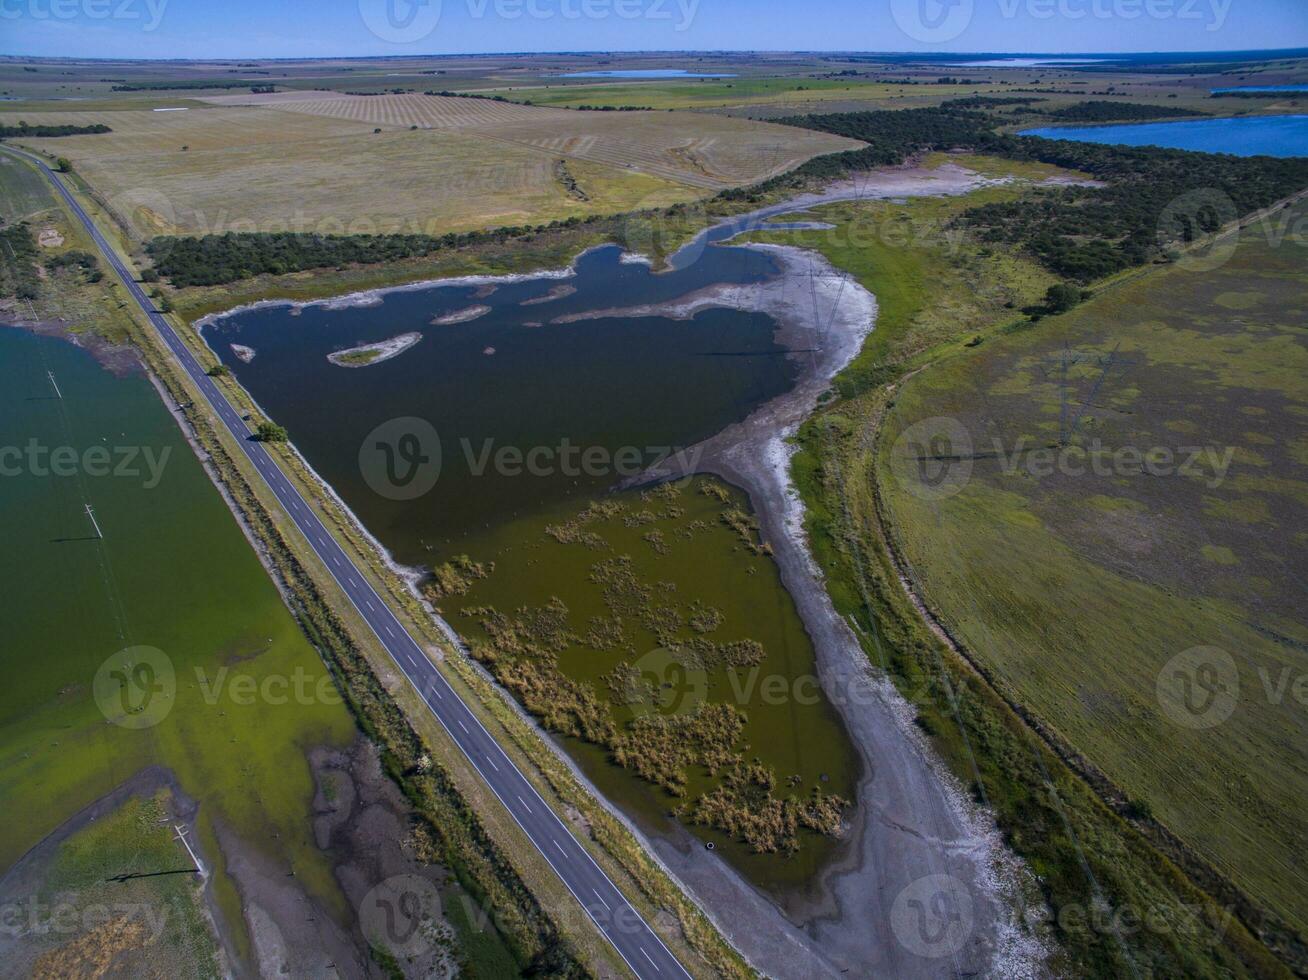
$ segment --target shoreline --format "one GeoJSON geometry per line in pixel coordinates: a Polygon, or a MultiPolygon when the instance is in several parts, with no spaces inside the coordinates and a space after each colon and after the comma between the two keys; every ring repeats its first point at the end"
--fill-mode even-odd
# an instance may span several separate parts
{"type": "MultiPolygon", "coordinates": [[[[684,320],[704,309],[720,307],[767,313],[777,321],[776,340],[804,365],[794,387],[700,444],[703,453],[694,469],[652,471],[621,486],[700,473],[716,475],[746,492],[815,649],[819,680],[858,749],[863,769],[847,836],[810,888],[782,899],[769,895],[717,855],[708,855],[684,827],[667,836],[645,831],[583,776],[572,758],[552,739],[541,737],[603,807],[622,821],[746,958],[775,976],[837,976],[872,966],[905,977],[933,977],[942,963],[914,956],[891,932],[893,900],[912,881],[948,868],[973,897],[974,921],[966,946],[952,960],[977,971],[1018,977],[1039,975],[1046,951],[1036,940],[1012,928],[1007,897],[1023,870],[982,810],[974,805],[914,727],[912,707],[873,665],[847,622],[836,613],[807,545],[803,506],[789,479],[790,438],[814,409],[833,377],[857,354],[876,320],[876,297],[817,253],[790,246],[749,243],[737,246],[770,251],[781,264],[781,275],[760,284],[713,284],[666,303],[573,314],[550,322],[613,316],[659,315],[684,320]],[[850,705],[850,691],[862,691],[857,712],[850,705]]],[[[668,266],[749,231],[779,229],[769,218],[841,201],[961,194],[1014,179],[987,177],[949,162],[933,171],[915,167],[888,169],[709,225],[669,257],[668,266]]],[[[565,269],[499,276],[467,276],[393,286],[314,301],[266,300],[207,316],[193,323],[197,329],[247,309],[268,306],[344,308],[380,304],[391,291],[572,277],[579,259],[607,243],[582,250],[565,269]]],[[[401,565],[297,450],[305,469],[413,593],[423,571],[401,565]]],[[[424,602],[437,626],[461,650],[467,650],[456,631],[424,602]]],[[[522,715],[521,706],[495,684],[495,690],[522,715]]],[[[623,253],[625,262],[650,262],[646,257],[623,253]]]]}
{"type": "Polygon", "coordinates": [[[804,507],[790,480],[791,440],[833,378],[859,352],[876,319],[876,298],[817,254],[790,246],[757,244],[776,255],[784,270],[778,279],[751,286],[709,287],[670,303],[605,314],[685,316],[729,301],[733,308],[765,310],[778,318],[777,340],[804,364],[795,386],[683,455],[695,466],[663,466],[625,483],[624,487],[707,472],[745,490],[814,647],[819,681],[859,752],[863,769],[847,835],[812,887],[779,903],[717,858],[711,863],[685,844],[647,834],[662,857],[699,897],[712,896],[713,906],[737,910],[726,935],[751,961],[783,965],[784,975],[815,975],[815,959],[832,977],[873,964],[899,978],[936,976],[935,963],[910,954],[892,932],[894,897],[918,878],[947,870],[971,895],[974,919],[967,946],[955,958],[963,972],[1017,977],[1035,975],[1044,949],[1011,929],[1008,896],[1022,870],[983,811],[969,802],[965,792],[915,729],[913,710],[884,675],[877,672],[848,623],[835,611],[807,542],[804,507]]]}

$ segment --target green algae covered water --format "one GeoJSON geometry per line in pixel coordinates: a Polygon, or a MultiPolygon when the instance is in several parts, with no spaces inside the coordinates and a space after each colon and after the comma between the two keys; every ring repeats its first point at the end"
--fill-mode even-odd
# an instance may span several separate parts
{"type": "MultiPolygon", "coordinates": [[[[311,891],[334,909],[343,906],[327,858],[313,843],[310,818],[313,781],[305,750],[317,745],[346,745],[355,729],[318,656],[300,632],[231,515],[148,381],[141,373],[120,379],[103,369],[87,352],[62,341],[0,328],[0,466],[0,517],[7,559],[0,563],[4,638],[0,656],[0,810],[8,818],[0,842],[1,871],[49,832],[149,764],[170,768],[184,791],[199,802],[205,852],[218,854],[211,827],[219,819],[246,842],[288,862],[311,891]],[[134,662],[148,666],[152,698],[131,698],[142,727],[119,724],[121,702],[97,683],[105,663],[125,648],[153,648],[134,662]],[[235,677],[286,679],[284,701],[234,696],[235,677]],[[104,538],[98,538],[85,509],[88,502],[104,538]]],[[[214,883],[230,921],[240,922],[239,901],[221,873],[214,883]]]]}
{"type": "Polygon", "coordinates": [[[796,364],[775,340],[776,324],[768,315],[715,307],[691,316],[620,316],[620,308],[674,302],[709,286],[757,284],[781,273],[772,256],[761,250],[713,245],[686,265],[658,275],[609,246],[581,255],[571,276],[443,283],[310,306],[270,305],[235,312],[203,325],[204,338],[270,417],[286,426],[297,448],[397,561],[427,576],[431,599],[498,679],[561,741],[595,784],[651,833],[671,832],[674,822],[711,843],[754,882],[779,894],[809,885],[835,847],[860,775],[856,751],[817,682],[813,646],[740,492],[700,478],[670,490],[613,492],[620,481],[742,419],[795,384],[796,364]],[[421,338],[390,359],[350,368],[328,359],[334,352],[372,347],[416,333],[421,338]]]}

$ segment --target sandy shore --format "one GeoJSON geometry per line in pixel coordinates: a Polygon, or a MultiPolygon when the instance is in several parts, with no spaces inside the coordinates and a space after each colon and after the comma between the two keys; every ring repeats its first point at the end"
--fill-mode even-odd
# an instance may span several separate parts
{"type": "Polygon", "coordinates": [[[327,359],[335,365],[347,368],[360,368],[372,366],[396,357],[419,342],[423,335],[419,332],[409,332],[386,340],[333,352],[327,355],[327,359]],[[368,361],[354,362],[347,359],[351,356],[371,352],[377,355],[368,361]]]}
{"type": "MultiPolygon", "coordinates": [[[[976,811],[915,730],[912,709],[885,678],[876,674],[852,630],[833,608],[803,531],[804,509],[789,479],[790,439],[837,372],[858,353],[877,316],[874,296],[814,253],[789,247],[756,245],[773,253],[784,272],[761,285],[714,285],[669,303],[591,312],[568,318],[655,315],[686,319],[707,308],[722,307],[768,313],[779,322],[777,339],[801,365],[795,387],[684,454],[698,472],[716,475],[747,491],[782,574],[815,647],[819,678],[860,752],[864,772],[843,846],[813,888],[779,908],[719,859],[707,855],[688,833],[680,841],[655,839],[652,844],[666,864],[717,917],[722,928],[752,962],[778,977],[865,975],[935,977],[944,966],[975,975],[1017,977],[1036,974],[1041,950],[1008,930],[1008,889],[1018,870],[986,815],[976,811]],[[915,956],[892,929],[892,908],[899,893],[920,877],[936,874],[952,875],[971,896],[971,926],[964,947],[944,962],[915,956]]],[[[684,477],[673,463],[647,474],[643,480],[684,477]]]]}

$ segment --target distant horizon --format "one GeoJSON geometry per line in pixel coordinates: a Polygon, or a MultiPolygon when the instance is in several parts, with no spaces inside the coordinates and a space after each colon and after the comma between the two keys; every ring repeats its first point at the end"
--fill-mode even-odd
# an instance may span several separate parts
{"type": "Polygon", "coordinates": [[[425,57],[570,54],[847,52],[943,56],[974,53],[1017,55],[1046,47],[1068,54],[1092,51],[1100,55],[1195,54],[1308,47],[1308,6],[1301,0],[987,0],[629,0],[230,0],[222,5],[186,0],[0,0],[5,48],[11,57],[69,57],[100,60],[336,59],[418,53],[425,57]]]}
{"type": "Polygon", "coordinates": [[[666,56],[670,57],[765,54],[880,56],[910,57],[926,61],[941,57],[1065,58],[1069,57],[1108,60],[1156,55],[1173,57],[1187,55],[1246,55],[1266,57],[1308,58],[1308,47],[1277,48],[1151,49],[1108,51],[1063,50],[1059,51],[945,49],[933,51],[910,49],[753,48],[661,49],[656,48],[426,52],[379,54],[264,55],[249,54],[185,57],[46,55],[0,52],[0,59],[28,61],[123,62],[228,62],[246,60],[265,62],[289,62],[355,60],[410,60],[428,58],[546,57],[620,55],[666,56]]]}

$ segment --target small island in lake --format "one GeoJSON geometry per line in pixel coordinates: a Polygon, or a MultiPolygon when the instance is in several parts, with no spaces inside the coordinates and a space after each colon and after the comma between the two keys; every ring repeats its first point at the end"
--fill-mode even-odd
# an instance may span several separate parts
{"type": "Polygon", "coordinates": [[[491,307],[483,305],[474,305],[448,314],[437,316],[430,321],[432,325],[452,325],[471,321],[485,315],[491,311],[491,307]]]}
{"type": "Polygon", "coordinates": [[[374,365],[397,356],[417,343],[423,338],[421,332],[409,332],[386,340],[334,352],[327,355],[327,359],[337,366],[355,368],[374,365]]]}

